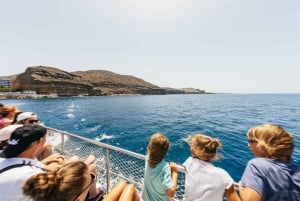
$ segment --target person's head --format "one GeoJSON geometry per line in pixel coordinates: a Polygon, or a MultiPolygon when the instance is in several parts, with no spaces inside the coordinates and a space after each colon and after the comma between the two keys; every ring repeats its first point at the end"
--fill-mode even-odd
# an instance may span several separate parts
{"type": "Polygon", "coordinates": [[[7,146],[4,150],[3,152],[6,158],[18,157],[22,156],[23,157],[35,157],[37,152],[42,148],[46,140],[46,136],[47,130],[46,128],[40,125],[36,124],[28,124],[30,125],[25,125],[17,128],[13,131],[11,135],[7,146]]]}
{"type": "Polygon", "coordinates": [[[1,102],[0,104],[0,108],[4,107],[4,106],[1,102]]]}
{"type": "Polygon", "coordinates": [[[54,171],[49,171],[44,173],[40,173],[31,177],[27,180],[23,186],[23,193],[34,201],[82,201],[86,198],[88,191],[91,186],[96,180],[96,175],[90,173],[88,166],[84,162],[80,161],[76,161],[74,162],[66,163],[66,164],[58,168],[54,171]]]}
{"type": "Polygon", "coordinates": [[[192,134],[186,139],[185,140],[190,146],[192,157],[197,158],[201,160],[209,162],[212,160],[217,160],[219,159],[219,155],[217,153],[217,149],[222,147],[222,146],[221,142],[217,139],[203,134],[192,134]]]}
{"type": "Polygon", "coordinates": [[[21,124],[26,125],[30,124],[37,123],[39,122],[38,117],[35,113],[31,112],[22,112],[18,114],[17,113],[16,122],[17,124],[21,124]]]}
{"type": "Polygon", "coordinates": [[[253,153],[257,157],[261,157],[270,158],[275,160],[279,160],[283,162],[289,162],[294,148],[294,140],[292,136],[280,126],[271,124],[263,124],[250,128],[247,134],[248,140],[248,145],[253,153]]]}
{"type": "Polygon", "coordinates": [[[18,110],[19,109],[15,106],[12,106],[8,105],[6,106],[2,106],[4,107],[0,108],[0,114],[3,118],[4,117],[8,118],[13,119],[15,114],[18,110]]]}
{"type": "Polygon", "coordinates": [[[160,133],[156,133],[151,136],[147,149],[149,159],[148,160],[149,165],[153,168],[156,167],[157,164],[160,163],[166,154],[170,146],[170,143],[166,136],[160,133]]]}
{"type": "Polygon", "coordinates": [[[9,140],[13,131],[17,128],[23,126],[19,124],[15,124],[13,125],[9,125],[1,129],[0,130],[0,150],[4,149],[8,144],[8,140],[9,140]]]}

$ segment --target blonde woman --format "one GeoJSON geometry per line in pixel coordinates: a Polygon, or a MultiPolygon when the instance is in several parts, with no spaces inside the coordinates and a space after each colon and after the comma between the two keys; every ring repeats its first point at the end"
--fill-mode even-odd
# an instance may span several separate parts
{"type": "Polygon", "coordinates": [[[291,158],[294,147],[294,140],[292,136],[280,126],[271,124],[264,124],[253,127],[247,132],[248,141],[248,145],[255,157],[249,161],[243,174],[240,184],[240,194],[243,201],[300,201],[300,166],[292,163],[291,158]]]}
{"type": "Polygon", "coordinates": [[[18,108],[16,106],[12,106],[6,105],[8,106],[2,106],[4,107],[0,108],[0,129],[7,126],[12,124],[16,113],[18,112],[18,108]]]}
{"type": "Polygon", "coordinates": [[[211,162],[212,160],[216,160],[219,158],[217,154],[217,149],[221,147],[221,142],[217,139],[201,134],[194,134],[189,136],[186,140],[190,144],[191,156],[183,164],[186,170],[185,189],[185,194],[184,201],[222,201],[224,193],[228,201],[241,201],[237,193],[234,188],[234,182],[230,175],[224,170],[220,168],[214,166],[211,162]]]}
{"type": "Polygon", "coordinates": [[[145,163],[145,168],[144,185],[142,193],[142,198],[146,201],[168,201],[174,197],[176,191],[177,181],[177,168],[175,163],[169,163],[164,160],[164,158],[169,148],[170,144],[168,139],[164,135],[160,133],[156,133],[151,136],[147,149],[147,157],[145,163]]]}

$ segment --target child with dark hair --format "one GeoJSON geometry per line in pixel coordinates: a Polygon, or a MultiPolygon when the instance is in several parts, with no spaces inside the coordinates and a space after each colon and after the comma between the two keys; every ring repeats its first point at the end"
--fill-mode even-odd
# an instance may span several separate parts
{"type": "Polygon", "coordinates": [[[217,139],[205,135],[199,134],[190,135],[186,140],[189,143],[192,156],[185,161],[183,165],[186,169],[185,190],[185,194],[184,201],[222,201],[224,193],[228,201],[241,201],[237,193],[234,188],[234,182],[230,175],[224,170],[220,168],[214,166],[211,162],[212,160],[216,160],[220,157],[217,154],[217,149],[221,147],[221,142],[217,139]]]}
{"type": "Polygon", "coordinates": [[[152,135],[147,148],[147,158],[145,164],[145,168],[144,187],[142,192],[142,196],[145,201],[168,201],[174,197],[176,191],[177,181],[177,168],[175,163],[171,162],[170,164],[164,160],[164,158],[169,148],[170,144],[168,139],[162,134],[157,133],[152,135]]]}

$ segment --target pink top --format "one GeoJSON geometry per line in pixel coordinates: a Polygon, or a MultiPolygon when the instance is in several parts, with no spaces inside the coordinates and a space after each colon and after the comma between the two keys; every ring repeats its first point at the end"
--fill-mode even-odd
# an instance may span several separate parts
{"type": "Polygon", "coordinates": [[[0,129],[4,127],[5,127],[5,123],[9,121],[10,121],[10,119],[5,117],[0,117],[0,129]]]}

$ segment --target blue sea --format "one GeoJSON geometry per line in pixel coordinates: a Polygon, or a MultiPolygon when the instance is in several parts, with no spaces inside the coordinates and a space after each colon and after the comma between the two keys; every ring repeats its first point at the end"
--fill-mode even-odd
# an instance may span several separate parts
{"type": "Polygon", "coordinates": [[[193,133],[202,133],[220,139],[224,147],[219,151],[223,158],[214,164],[228,171],[235,181],[239,181],[248,160],[253,157],[247,145],[246,131],[253,126],[264,123],[273,123],[281,125],[294,136],[296,145],[293,156],[294,162],[299,164],[300,158],[300,94],[199,94],[197,95],[158,95],[136,96],[113,96],[91,97],[77,97],[46,99],[16,100],[0,100],[4,105],[16,105],[22,110],[35,112],[46,126],[52,127],[82,136],[130,150],[138,153],[145,154],[149,138],[154,132],[160,132],[166,135],[172,143],[166,159],[182,164],[190,154],[189,146],[182,139],[193,133]]]}

